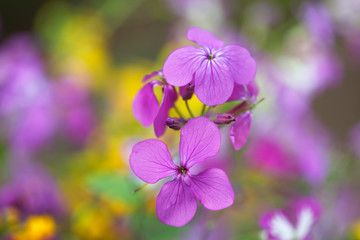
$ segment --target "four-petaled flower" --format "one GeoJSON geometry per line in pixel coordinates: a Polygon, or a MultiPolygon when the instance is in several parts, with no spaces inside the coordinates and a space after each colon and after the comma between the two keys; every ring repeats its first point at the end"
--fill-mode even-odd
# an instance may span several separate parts
{"type": "Polygon", "coordinates": [[[279,210],[266,213],[261,219],[260,223],[261,227],[265,230],[265,234],[268,239],[275,240],[308,240],[310,232],[313,226],[320,216],[321,210],[319,202],[317,200],[310,198],[304,198],[296,201],[292,209],[292,214],[287,213],[279,210]],[[296,216],[295,217],[295,222],[294,226],[288,217],[292,215],[296,216]]]}
{"type": "Polygon", "coordinates": [[[174,86],[184,86],[192,82],[194,83],[196,95],[202,103],[211,106],[222,104],[227,101],[232,94],[234,87],[234,83],[242,85],[248,84],[254,80],[256,72],[256,62],[245,48],[235,45],[224,46],[224,42],[218,39],[211,33],[200,28],[192,27],[187,31],[187,38],[202,47],[187,46],[176,50],[170,54],[164,64],[163,72],[167,82],[174,86]]]}
{"type": "Polygon", "coordinates": [[[221,139],[220,131],[214,123],[204,117],[198,117],[190,120],[182,129],[180,133],[180,143],[179,148],[180,162],[180,166],[175,165],[165,143],[159,140],[153,139],[146,140],[138,143],[134,146],[130,158],[130,166],[136,176],[148,183],[155,183],[161,179],[171,177],[172,179],[164,184],[161,189],[157,198],[156,205],[156,210],[158,218],[165,224],[176,226],[182,226],[188,223],[194,217],[197,207],[197,198],[205,208],[212,210],[218,210],[226,208],[232,205],[234,201],[234,193],[232,187],[228,178],[224,171],[216,168],[210,168],[195,175],[191,170],[194,165],[216,155],[220,149],[221,139]]]}

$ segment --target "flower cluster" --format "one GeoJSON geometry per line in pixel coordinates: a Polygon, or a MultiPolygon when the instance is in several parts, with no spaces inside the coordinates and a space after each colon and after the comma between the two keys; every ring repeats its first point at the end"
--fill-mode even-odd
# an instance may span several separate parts
{"type": "MultiPolygon", "coordinates": [[[[259,90],[254,81],[256,70],[256,63],[254,59],[246,49],[237,45],[224,46],[224,42],[218,39],[211,33],[192,26],[187,33],[187,38],[201,47],[185,46],[172,52],[167,58],[161,71],[157,71],[145,76],[143,80],[145,84],[135,97],[133,103],[133,113],[136,119],[145,127],[153,126],[156,137],[160,137],[164,134],[167,127],[174,130],[180,130],[180,141],[178,155],[172,156],[165,143],[156,139],[148,139],[135,144],[130,155],[130,166],[135,175],[147,183],[154,184],[163,179],[167,180],[159,192],[156,202],[156,212],[159,219],[165,224],[179,227],[185,225],[194,217],[197,207],[197,199],[206,208],[210,210],[219,210],[229,207],[234,203],[235,195],[227,174],[219,168],[210,168],[197,172],[199,163],[208,161],[219,153],[221,142],[220,128],[225,125],[229,125],[229,138],[235,150],[240,150],[246,143],[249,136],[252,119],[252,110],[261,100],[257,101],[259,90]],[[200,116],[194,116],[188,102],[194,95],[204,104],[200,116]],[[185,118],[176,105],[179,98],[185,102],[190,118],[185,118]],[[162,99],[160,104],[154,90],[157,86],[162,88],[162,99]],[[174,109],[178,116],[169,116],[170,109],[174,109]],[[175,163],[179,157],[179,164],[175,163]]],[[[285,216],[277,212],[264,216],[260,224],[265,230],[264,237],[274,239],[289,239],[294,237],[301,239],[307,237],[311,226],[319,214],[311,212],[313,208],[307,207],[306,202],[299,207],[298,229],[293,228],[285,216]]]]}

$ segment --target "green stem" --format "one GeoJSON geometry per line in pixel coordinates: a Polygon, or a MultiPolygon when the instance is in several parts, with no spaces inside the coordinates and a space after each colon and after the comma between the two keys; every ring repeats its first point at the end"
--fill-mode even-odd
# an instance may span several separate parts
{"type": "Polygon", "coordinates": [[[203,104],[203,106],[200,116],[204,116],[206,107],[208,105],[203,104]]]}
{"type": "Polygon", "coordinates": [[[176,106],[175,104],[174,107],[174,108],[176,112],[179,116],[180,118],[185,119],[181,112],[180,111],[176,106]]]}
{"type": "Polygon", "coordinates": [[[190,108],[187,100],[185,100],[185,104],[188,111],[192,119],[193,117],[194,119],[194,116],[190,108]]]}
{"type": "Polygon", "coordinates": [[[147,186],[148,184],[149,183],[145,183],[144,185],[134,190],[134,194],[135,193],[141,190],[147,186]]]}

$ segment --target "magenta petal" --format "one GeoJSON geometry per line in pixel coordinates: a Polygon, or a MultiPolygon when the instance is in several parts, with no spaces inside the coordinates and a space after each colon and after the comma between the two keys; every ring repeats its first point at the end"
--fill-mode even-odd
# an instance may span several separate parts
{"type": "Polygon", "coordinates": [[[229,45],[224,48],[223,54],[219,57],[223,58],[231,72],[232,75],[235,82],[242,85],[247,84],[253,81],[255,77],[256,73],[257,65],[254,59],[246,49],[236,45],[229,45]]]}
{"type": "Polygon", "coordinates": [[[248,94],[246,90],[245,85],[240,85],[236,83],[235,82],[234,87],[232,94],[228,100],[227,100],[228,102],[232,101],[241,100],[246,100],[248,96],[248,94]]]}
{"type": "Polygon", "coordinates": [[[287,216],[282,212],[284,211],[273,211],[265,213],[261,218],[260,223],[261,228],[262,228],[266,231],[268,239],[274,240],[293,239],[295,234],[294,228],[287,216]]]}
{"type": "Polygon", "coordinates": [[[194,42],[198,44],[199,45],[208,47],[218,49],[223,47],[224,43],[223,41],[218,39],[210,32],[206,30],[199,28],[195,27],[191,27],[187,32],[187,37],[189,40],[194,42]]]}
{"type": "Polygon", "coordinates": [[[157,99],[154,93],[153,88],[153,87],[160,82],[157,81],[152,81],[147,84],[143,86],[134,98],[132,106],[133,114],[136,120],[138,121],[145,127],[151,126],[159,110],[159,104],[157,99]]]}
{"type": "Polygon", "coordinates": [[[171,53],[166,60],[163,67],[163,73],[166,80],[169,84],[176,86],[183,86],[191,82],[193,79],[194,72],[198,69],[202,61],[206,59],[205,53],[203,49],[192,46],[187,46],[176,50],[171,53]]]}
{"type": "Polygon", "coordinates": [[[162,76],[162,72],[160,71],[155,71],[147,75],[145,75],[142,81],[144,83],[153,78],[157,76],[162,76]]]}
{"type": "Polygon", "coordinates": [[[163,135],[166,129],[166,127],[165,123],[168,117],[169,110],[173,107],[175,102],[177,99],[177,94],[173,86],[167,85],[163,87],[163,97],[158,113],[155,118],[154,121],[154,128],[155,134],[158,138],[159,137],[163,135]]]}
{"type": "Polygon", "coordinates": [[[321,214],[321,208],[320,204],[316,199],[312,198],[301,198],[303,199],[298,199],[294,204],[295,213],[296,217],[296,229],[298,237],[302,239],[308,236],[312,227],[319,218],[321,214]]]}
{"type": "Polygon", "coordinates": [[[231,142],[235,150],[239,150],[246,144],[250,131],[252,119],[252,116],[250,111],[246,111],[238,116],[233,124],[230,128],[230,130],[229,134],[231,142]]]}
{"type": "Polygon", "coordinates": [[[195,74],[195,93],[199,100],[203,103],[210,106],[218,105],[222,104],[228,100],[231,95],[233,91],[234,85],[234,81],[230,71],[228,67],[223,60],[215,58],[211,60],[208,59],[202,63],[202,64],[195,74]]]}
{"type": "Polygon", "coordinates": [[[234,192],[232,188],[231,184],[226,174],[222,169],[212,168],[190,177],[190,186],[192,191],[196,197],[201,203],[205,208],[212,210],[220,210],[228,207],[232,205],[234,201],[234,192]]]}
{"type": "Polygon", "coordinates": [[[220,148],[221,142],[221,135],[219,130],[217,126],[212,122],[208,119],[204,117],[196,117],[198,118],[191,119],[182,129],[180,133],[180,138],[179,153],[181,160],[181,166],[188,168],[188,169],[195,164],[201,162],[207,158],[215,156],[218,152],[220,148]]]}
{"type": "Polygon", "coordinates": [[[182,179],[177,179],[164,184],[160,191],[156,201],[156,212],[158,217],[160,221],[168,225],[180,227],[188,223],[194,216],[196,212],[197,206],[197,202],[195,197],[188,186],[184,183],[182,179]]]}
{"type": "Polygon", "coordinates": [[[173,163],[171,155],[167,148],[166,144],[159,140],[155,139],[149,139],[138,143],[133,147],[129,162],[130,162],[130,166],[135,175],[144,181],[148,183],[155,183],[159,180],[170,176],[176,173],[177,166],[173,163]]]}

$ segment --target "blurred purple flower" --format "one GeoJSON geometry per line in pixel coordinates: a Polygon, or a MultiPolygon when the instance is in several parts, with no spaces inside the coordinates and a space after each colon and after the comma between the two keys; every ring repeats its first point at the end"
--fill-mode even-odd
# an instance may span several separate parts
{"type": "Polygon", "coordinates": [[[57,187],[52,177],[43,169],[38,165],[36,165],[31,161],[22,157],[15,159],[11,159],[13,168],[12,171],[12,180],[1,188],[0,193],[0,207],[1,209],[9,207],[13,207],[20,211],[23,216],[26,216],[30,214],[50,214],[56,216],[60,216],[62,213],[63,207],[60,200],[60,194],[57,189],[57,187]]]}
{"type": "Polygon", "coordinates": [[[210,168],[196,175],[192,174],[192,167],[208,158],[216,155],[220,149],[221,141],[221,136],[217,126],[205,117],[197,117],[189,121],[182,129],[180,133],[180,144],[179,148],[180,162],[180,166],[174,165],[171,155],[166,146],[163,142],[155,139],[151,139],[143,141],[135,145],[130,156],[130,166],[136,176],[148,183],[155,183],[163,178],[172,177],[172,179],[163,185],[157,198],[156,207],[157,215],[162,222],[166,224],[180,227],[188,223],[194,217],[197,207],[197,199],[207,208],[211,210],[218,210],[226,208],[232,205],[234,201],[234,193],[232,187],[228,178],[224,171],[216,168],[210,168]]]}
{"type": "Polygon", "coordinates": [[[30,151],[35,151],[42,147],[49,139],[53,135],[55,124],[55,120],[53,116],[52,95],[50,85],[46,78],[41,59],[34,45],[31,37],[26,35],[19,35],[11,38],[1,46],[0,51],[0,116],[2,120],[4,130],[15,148],[25,148],[30,151]]]}
{"type": "MultiPolygon", "coordinates": [[[[173,107],[177,99],[177,94],[175,88],[162,82],[157,80],[154,80],[144,85],[142,89],[138,92],[133,101],[132,108],[135,119],[141,123],[145,127],[149,127],[152,123],[154,126],[154,130],[157,137],[159,137],[163,135],[166,129],[165,123],[168,117],[169,110],[173,107]],[[163,97],[160,106],[154,92],[154,86],[162,86],[163,92],[163,97]]],[[[144,77],[147,78],[148,75],[144,77]]]]}
{"type": "Polygon", "coordinates": [[[320,204],[317,200],[310,198],[305,198],[297,200],[291,210],[287,212],[281,210],[277,210],[269,212],[263,215],[260,221],[260,226],[265,232],[268,238],[272,240],[290,240],[294,239],[303,240],[309,240],[309,235],[314,225],[319,218],[321,213],[321,208],[320,204]],[[290,218],[294,215],[294,219],[290,218]]]}
{"type": "Polygon", "coordinates": [[[83,145],[85,143],[96,124],[96,120],[95,113],[89,100],[89,97],[86,91],[72,82],[68,80],[63,80],[59,82],[54,84],[54,88],[56,103],[55,103],[59,112],[60,116],[59,127],[68,139],[79,145],[83,145]]]}
{"type": "Polygon", "coordinates": [[[187,46],[173,51],[168,57],[164,64],[163,72],[167,82],[172,85],[177,86],[185,86],[194,80],[195,89],[195,93],[199,100],[205,104],[210,106],[219,105],[227,101],[231,95],[233,91],[235,83],[243,85],[249,83],[254,80],[256,72],[256,63],[247,50],[237,45],[224,46],[224,42],[218,39],[211,33],[200,28],[192,27],[187,31],[187,38],[202,47],[187,46]]]}
{"type": "Polygon", "coordinates": [[[359,161],[360,159],[360,123],[357,123],[351,130],[350,134],[349,135],[349,140],[351,149],[355,154],[359,161]]]}

